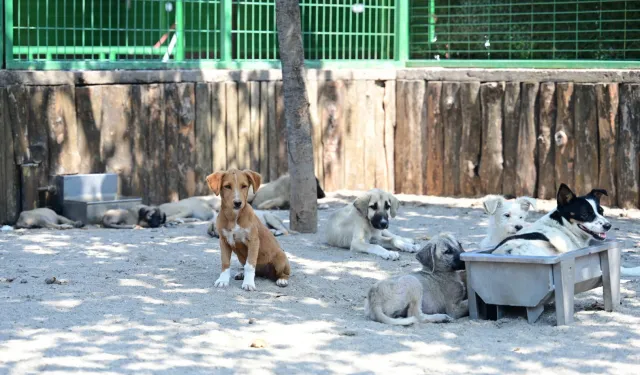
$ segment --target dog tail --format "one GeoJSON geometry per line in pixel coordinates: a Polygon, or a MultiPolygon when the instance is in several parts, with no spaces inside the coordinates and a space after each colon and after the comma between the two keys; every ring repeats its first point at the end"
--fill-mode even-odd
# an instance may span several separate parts
{"type": "Polygon", "coordinates": [[[640,267],[635,267],[629,268],[621,267],[621,273],[620,271],[621,276],[634,277],[640,277],[640,267]]]}
{"type": "Polygon", "coordinates": [[[373,287],[369,294],[369,297],[365,301],[365,314],[372,320],[381,323],[392,325],[397,325],[406,326],[414,324],[418,322],[418,319],[414,316],[403,318],[393,318],[386,315],[383,310],[380,304],[376,302],[374,289],[373,287]]]}

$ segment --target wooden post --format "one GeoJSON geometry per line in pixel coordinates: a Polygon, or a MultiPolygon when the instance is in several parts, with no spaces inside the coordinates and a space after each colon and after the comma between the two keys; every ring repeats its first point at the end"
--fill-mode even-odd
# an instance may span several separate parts
{"type": "Polygon", "coordinates": [[[165,84],[166,121],[165,124],[165,144],[166,148],[165,155],[165,177],[166,191],[165,202],[174,202],[180,200],[180,191],[179,193],[180,179],[178,160],[179,126],[179,103],[180,99],[178,89],[178,84],[175,83],[165,84]]]}
{"type": "Polygon", "coordinates": [[[269,176],[268,181],[272,181],[278,179],[278,168],[280,137],[277,125],[276,91],[276,81],[269,81],[268,85],[267,110],[268,114],[267,118],[268,120],[267,124],[268,130],[268,140],[269,176]]]}
{"type": "Polygon", "coordinates": [[[487,194],[500,194],[502,190],[503,157],[502,136],[502,101],[505,87],[504,82],[490,82],[481,84],[480,93],[482,108],[482,147],[479,172],[483,192],[487,194]]]}
{"type": "Polygon", "coordinates": [[[520,119],[518,135],[518,143],[516,163],[516,196],[528,196],[533,197],[535,193],[537,174],[535,161],[536,157],[537,128],[536,123],[536,103],[538,95],[539,83],[534,83],[526,82],[522,84],[520,119]]]}
{"type": "Polygon", "coordinates": [[[48,142],[49,138],[47,126],[47,110],[51,92],[49,87],[35,86],[8,86],[7,92],[10,122],[14,139],[14,149],[16,164],[20,166],[21,174],[21,202],[20,206],[21,210],[30,210],[38,207],[39,199],[38,188],[47,186],[49,182],[49,159],[48,142]]]}
{"type": "Polygon", "coordinates": [[[598,168],[599,164],[598,155],[599,150],[598,141],[598,123],[596,93],[594,84],[576,84],[574,87],[574,116],[575,142],[576,146],[575,153],[575,158],[576,162],[574,167],[575,181],[574,191],[581,195],[589,192],[596,187],[598,180],[598,168]]]}
{"type": "Polygon", "coordinates": [[[128,130],[131,135],[132,166],[130,192],[123,191],[123,195],[142,197],[144,203],[148,203],[148,198],[145,194],[145,189],[148,185],[148,170],[145,165],[147,161],[146,146],[146,142],[149,136],[149,129],[147,113],[148,109],[142,107],[142,93],[144,89],[144,85],[131,85],[131,112],[128,118],[128,130]]]}
{"type": "Polygon", "coordinates": [[[383,140],[382,135],[377,135],[378,124],[375,119],[378,115],[376,101],[378,98],[377,94],[379,93],[374,80],[363,81],[364,85],[364,103],[360,103],[361,123],[363,124],[364,144],[363,150],[364,154],[364,171],[363,190],[368,190],[374,187],[379,187],[376,183],[377,165],[382,163],[378,163],[378,158],[380,153],[383,149],[383,140]]]}
{"type": "Polygon", "coordinates": [[[283,85],[282,81],[276,81],[275,89],[276,111],[276,130],[278,145],[277,157],[278,162],[277,167],[277,175],[273,178],[276,179],[289,171],[288,168],[288,156],[287,128],[285,114],[284,100],[283,85]]]}
{"type": "Polygon", "coordinates": [[[423,144],[425,144],[424,133],[426,116],[427,112],[425,98],[425,81],[417,80],[415,81],[398,81],[396,97],[402,100],[397,100],[398,110],[398,122],[396,133],[395,155],[396,165],[395,174],[396,188],[398,192],[410,194],[423,194],[425,181],[423,174],[424,165],[427,164],[427,177],[429,165],[424,162],[423,144]]]}
{"type": "Polygon", "coordinates": [[[556,114],[555,99],[555,82],[545,82],[540,85],[539,102],[539,113],[537,147],[538,180],[537,189],[537,197],[543,199],[551,199],[555,198],[556,192],[555,184],[554,159],[553,135],[555,132],[555,118],[556,114]]]}
{"type": "Polygon", "coordinates": [[[196,195],[208,195],[211,193],[205,180],[207,175],[214,172],[212,169],[213,163],[213,130],[212,111],[211,86],[206,83],[196,83],[195,102],[196,107],[195,112],[195,138],[197,143],[196,152],[196,163],[195,167],[196,177],[196,195]]]}
{"type": "Polygon", "coordinates": [[[101,160],[99,152],[95,151],[100,149],[100,131],[99,124],[102,111],[102,86],[87,86],[83,87],[76,87],[75,91],[77,116],[78,136],[78,150],[80,157],[80,162],[79,173],[102,173],[104,170],[104,165],[101,160]]]}
{"type": "Polygon", "coordinates": [[[250,161],[249,168],[260,173],[260,160],[261,162],[260,146],[260,82],[256,81],[249,81],[250,101],[250,123],[249,144],[250,148],[249,157],[250,161]]]}
{"type": "Polygon", "coordinates": [[[460,187],[459,170],[461,146],[462,127],[461,114],[461,109],[459,96],[460,82],[444,82],[442,89],[441,108],[443,128],[444,129],[443,178],[444,195],[449,196],[459,196],[461,193],[460,187]]]}
{"type": "Polygon", "coordinates": [[[309,97],[309,108],[311,117],[313,142],[314,158],[314,172],[319,181],[324,181],[323,162],[323,135],[319,117],[318,96],[318,80],[307,80],[307,89],[309,97]]]}
{"type": "Polygon", "coordinates": [[[344,142],[343,138],[344,130],[344,107],[346,91],[343,81],[322,81],[319,90],[319,114],[322,131],[324,135],[323,156],[324,185],[323,187],[325,191],[335,191],[343,187],[343,156],[344,142]]]}
{"type": "MultiPolygon", "coordinates": [[[[442,82],[436,81],[427,82],[426,91],[426,114],[425,135],[426,139],[424,152],[426,159],[426,173],[422,187],[423,194],[440,196],[444,195],[444,127],[441,108],[442,82]]],[[[404,142],[396,145],[396,150],[400,153],[406,154],[405,158],[418,158],[418,155],[408,153],[404,142]]],[[[421,95],[415,98],[424,102],[421,95]]],[[[396,181],[404,177],[396,175],[396,181]]],[[[400,107],[398,113],[402,113],[400,107]]]]}
{"type": "Polygon", "coordinates": [[[226,128],[227,168],[239,168],[243,167],[239,164],[240,158],[239,154],[240,150],[238,145],[239,139],[238,132],[238,86],[237,82],[225,82],[226,98],[226,128]]]}
{"type": "Polygon", "coordinates": [[[467,197],[473,197],[482,194],[481,186],[478,171],[480,161],[482,130],[482,122],[480,100],[480,82],[465,82],[461,84],[460,92],[461,108],[462,115],[461,120],[462,125],[461,138],[461,146],[460,165],[459,169],[460,175],[461,195],[467,197]]]}
{"type": "Polygon", "coordinates": [[[599,148],[599,158],[598,187],[607,190],[609,196],[602,196],[601,200],[601,204],[607,206],[613,206],[617,204],[616,173],[616,138],[618,131],[618,123],[617,118],[619,102],[618,89],[618,83],[604,83],[596,85],[596,93],[598,120],[599,148]]]}
{"type": "Polygon", "coordinates": [[[575,190],[574,168],[575,156],[574,123],[574,107],[573,95],[574,87],[572,82],[563,82],[556,85],[557,110],[556,127],[554,135],[555,155],[555,186],[556,190],[562,182],[575,190]]]}
{"type": "Polygon", "coordinates": [[[148,115],[149,137],[147,141],[147,166],[149,173],[149,186],[145,187],[147,201],[151,204],[161,204],[167,202],[166,198],[168,195],[166,170],[167,166],[165,156],[166,148],[166,129],[165,125],[166,121],[166,112],[167,108],[165,100],[165,86],[161,84],[154,84],[146,86],[142,93],[141,108],[148,108],[148,115]]]}
{"type": "Polygon", "coordinates": [[[17,219],[20,209],[20,190],[19,171],[15,162],[14,143],[11,127],[7,97],[7,92],[4,88],[0,88],[0,224],[13,224],[17,219]]]}
{"type": "Polygon", "coordinates": [[[347,90],[346,95],[345,149],[344,180],[345,185],[342,187],[350,190],[364,190],[364,170],[363,166],[364,162],[364,119],[361,117],[364,116],[365,109],[360,107],[360,103],[365,104],[366,86],[364,86],[365,81],[359,80],[345,82],[347,90]]]}
{"type": "Polygon", "coordinates": [[[638,154],[640,139],[640,103],[640,84],[622,84],[620,91],[620,124],[617,138],[616,155],[616,161],[618,201],[618,206],[622,208],[637,208],[639,204],[639,165],[638,154]]]}
{"type": "Polygon", "coordinates": [[[385,108],[384,103],[385,89],[385,85],[384,81],[370,81],[369,85],[371,92],[371,109],[373,113],[374,123],[366,125],[375,127],[373,134],[374,140],[373,150],[367,145],[365,149],[369,167],[373,162],[374,180],[374,186],[389,192],[390,190],[388,172],[386,158],[385,133],[385,108]]]}
{"type": "Polygon", "coordinates": [[[269,181],[269,133],[268,118],[269,88],[269,82],[260,82],[260,116],[259,121],[260,143],[259,149],[260,159],[260,166],[259,171],[264,181],[269,181]]]}
{"type": "Polygon", "coordinates": [[[395,133],[397,117],[396,108],[396,80],[389,80],[385,82],[384,100],[383,98],[385,115],[384,120],[384,136],[386,167],[388,182],[388,188],[391,193],[395,192],[395,133]]]}
{"type": "Polygon", "coordinates": [[[226,116],[227,112],[226,99],[226,83],[216,82],[210,84],[211,96],[212,139],[212,172],[226,170],[227,166],[227,159],[226,116]]]}
{"type": "Polygon", "coordinates": [[[522,107],[520,98],[521,96],[521,82],[506,82],[503,105],[504,116],[502,141],[503,143],[503,171],[502,194],[516,196],[516,183],[518,150],[518,137],[520,125],[520,112],[522,107]]]}
{"type": "Polygon", "coordinates": [[[49,153],[50,171],[51,175],[66,174],[80,173],[80,155],[78,149],[78,131],[75,101],[75,90],[74,86],[65,85],[61,86],[51,86],[50,91],[48,105],[46,112],[49,136],[49,153]]]}
{"type": "Polygon", "coordinates": [[[237,116],[238,120],[238,162],[239,168],[243,170],[252,168],[251,167],[251,103],[249,82],[241,82],[237,82],[238,98],[237,116]]]}

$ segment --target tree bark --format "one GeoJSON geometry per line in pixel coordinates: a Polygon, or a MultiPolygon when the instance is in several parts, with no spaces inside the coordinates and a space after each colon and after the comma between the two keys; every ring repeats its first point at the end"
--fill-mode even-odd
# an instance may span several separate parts
{"type": "Polygon", "coordinates": [[[302,41],[299,0],[276,0],[276,21],[282,68],[285,113],[288,149],[289,172],[291,177],[290,216],[290,226],[293,230],[305,233],[315,233],[317,229],[317,196],[314,169],[312,130],[308,96],[304,76],[304,53],[302,41]]]}

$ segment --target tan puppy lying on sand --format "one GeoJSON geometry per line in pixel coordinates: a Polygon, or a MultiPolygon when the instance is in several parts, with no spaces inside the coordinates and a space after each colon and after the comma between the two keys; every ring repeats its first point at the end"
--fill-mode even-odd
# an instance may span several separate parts
{"type": "Polygon", "coordinates": [[[260,221],[247,201],[250,186],[257,191],[261,181],[261,176],[255,171],[231,169],[230,170],[217,172],[207,176],[206,181],[213,194],[221,196],[221,209],[216,221],[216,227],[220,234],[221,262],[222,266],[220,275],[215,283],[216,287],[227,287],[230,280],[230,260],[232,251],[244,267],[244,271],[235,276],[236,280],[243,279],[242,289],[249,291],[255,290],[255,275],[275,280],[277,285],[283,287],[287,286],[290,275],[290,266],[286,255],[269,229],[260,221]]]}
{"type": "Polygon", "coordinates": [[[79,221],[74,222],[61,215],[57,215],[55,211],[47,208],[37,208],[37,209],[21,212],[15,226],[18,229],[22,228],[27,229],[44,228],[61,230],[66,229],[79,228],[85,225],[79,221]]]}
{"type": "Polygon", "coordinates": [[[104,213],[102,220],[102,224],[104,228],[123,229],[133,229],[137,227],[148,228],[156,228],[165,223],[166,221],[166,214],[164,213],[157,207],[142,205],[136,205],[128,209],[111,209],[104,213]]]}

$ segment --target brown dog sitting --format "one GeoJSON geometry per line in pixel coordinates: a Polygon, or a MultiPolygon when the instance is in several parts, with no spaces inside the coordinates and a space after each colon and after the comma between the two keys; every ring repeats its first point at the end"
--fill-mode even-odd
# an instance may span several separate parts
{"type": "Polygon", "coordinates": [[[287,287],[290,274],[290,267],[286,255],[269,229],[261,222],[247,202],[247,198],[250,185],[256,192],[261,182],[261,176],[253,171],[231,169],[227,171],[216,172],[206,177],[207,184],[213,193],[221,196],[221,209],[216,221],[216,227],[220,236],[222,272],[215,283],[216,287],[227,287],[230,280],[230,263],[231,253],[234,252],[245,269],[235,276],[235,280],[243,280],[242,289],[249,291],[256,290],[254,279],[256,275],[274,280],[279,287],[287,287]]]}

